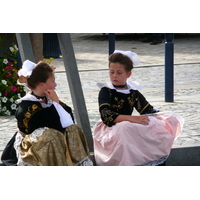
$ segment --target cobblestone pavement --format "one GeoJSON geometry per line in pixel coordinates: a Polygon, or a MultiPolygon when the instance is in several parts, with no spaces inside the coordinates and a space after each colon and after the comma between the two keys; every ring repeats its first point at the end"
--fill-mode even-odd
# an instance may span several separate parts
{"type": "MultiPolygon", "coordinates": [[[[164,97],[165,92],[164,79],[164,58],[165,46],[164,42],[158,45],[150,45],[147,43],[141,43],[138,39],[143,37],[143,34],[116,34],[116,41],[115,48],[122,50],[132,50],[138,54],[141,62],[140,65],[134,68],[132,78],[143,86],[142,93],[155,108],[164,111],[173,111],[184,117],[185,121],[184,128],[182,134],[175,142],[173,147],[200,146],[200,134],[199,129],[200,113],[200,34],[175,34],[174,43],[174,103],[166,103],[164,97]]],[[[108,44],[107,35],[93,33],[88,34],[71,34],[74,49],[78,67],[85,100],[90,122],[91,128],[93,128],[94,124],[99,120],[98,105],[97,101],[98,91],[96,84],[99,81],[103,82],[108,80],[108,44]]],[[[56,68],[57,90],[60,96],[60,99],[73,108],[73,105],[71,101],[70,93],[62,59],[62,57],[53,60],[53,64],[56,68]]],[[[0,116],[0,154],[7,143],[17,129],[14,116],[0,116]]]]}

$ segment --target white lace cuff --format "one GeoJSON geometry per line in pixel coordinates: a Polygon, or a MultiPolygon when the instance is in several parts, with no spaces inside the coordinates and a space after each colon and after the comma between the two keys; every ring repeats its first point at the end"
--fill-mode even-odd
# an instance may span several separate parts
{"type": "Polygon", "coordinates": [[[60,121],[63,128],[65,128],[73,124],[74,124],[70,114],[58,103],[57,102],[53,102],[53,104],[55,107],[60,117],[60,121]]]}

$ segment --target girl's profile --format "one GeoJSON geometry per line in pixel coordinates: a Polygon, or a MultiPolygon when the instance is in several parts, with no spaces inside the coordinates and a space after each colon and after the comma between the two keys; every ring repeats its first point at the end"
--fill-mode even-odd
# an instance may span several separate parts
{"type": "Polygon", "coordinates": [[[54,68],[45,62],[42,61],[36,64],[28,60],[23,63],[22,69],[18,73],[19,77],[18,84],[24,84],[29,90],[25,96],[18,100],[19,106],[15,115],[17,122],[18,129],[4,150],[2,157],[2,162],[6,165],[21,165],[44,166],[73,166],[94,165],[90,159],[90,155],[86,139],[84,134],[80,127],[74,123],[74,119],[72,109],[60,100],[55,90],[57,85],[55,79],[54,68]]]}

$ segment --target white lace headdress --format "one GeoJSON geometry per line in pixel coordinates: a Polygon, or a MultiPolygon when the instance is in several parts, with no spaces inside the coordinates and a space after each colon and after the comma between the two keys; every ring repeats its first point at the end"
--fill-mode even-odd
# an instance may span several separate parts
{"type": "Polygon", "coordinates": [[[29,77],[32,73],[32,71],[36,65],[36,64],[30,61],[31,60],[27,60],[23,62],[22,69],[19,70],[18,73],[19,76],[29,77]]]}
{"type": "MultiPolygon", "coordinates": [[[[137,54],[131,51],[124,51],[120,50],[116,50],[112,53],[120,53],[129,57],[131,60],[133,64],[134,65],[138,65],[140,62],[139,58],[137,54]]],[[[134,81],[132,81],[131,75],[127,80],[127,84],[129,89],[138,90],[142,89],[142,87],[138,82],[134,81]]],[[[112,83],[110,82],[106,83],[98,82],[97,85],[99,88],[106,87],[113,89],[115,89],[112,83]]]]}
{"type": "Polygon", "coordinates": [[[114,53],[120,53],[125,55],[129,57],[133,63],[133,65],[138,65],[140,62],[139,58],[137,54],[131,51],[125,51],[119,50],[115,50],[114,53]]]}
{"type": "Polygon", "coordinates": [[[19,85],[23,85],[27,87],[29,89],[27,86],[27,78],[31,75],[34,68],[35,68],[36,64],[30,61],[31,60],[27,60],[23,62],[22,68],[18,71],[19,79],[18,78],[17,82],[19,85]]]}

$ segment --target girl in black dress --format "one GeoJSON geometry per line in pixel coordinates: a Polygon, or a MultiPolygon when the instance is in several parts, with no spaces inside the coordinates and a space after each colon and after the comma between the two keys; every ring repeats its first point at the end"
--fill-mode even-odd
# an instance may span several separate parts
{"type": "Polygon", "coordinates": [[[84,134],[79,126],[75,124],[71,108],[59,100],[57,93],[55,92],[56,84],[53,68],[45,62],[40,62],[36,65],[28,60],[23,63],[22,69],[19,72],[19,84],[25,84],[30,90],[24,97],[18,100],[19,106],[15,115],[17,120],[18,130],[13,137],[5,149],[2,155],[2,160],[5,165],[30,165],[37,166],[60,165],[92,165],[92,162],[89,157],[89,151],[86,139],[84,134]]]}

